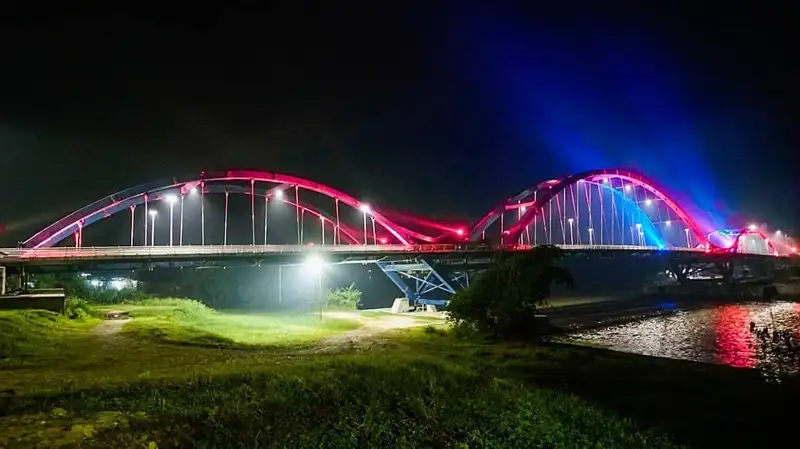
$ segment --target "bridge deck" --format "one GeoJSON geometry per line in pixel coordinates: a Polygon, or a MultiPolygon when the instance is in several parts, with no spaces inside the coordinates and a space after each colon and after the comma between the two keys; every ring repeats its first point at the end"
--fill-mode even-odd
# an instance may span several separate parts
{"type": "MultiPolygon", "coordinates": [[[[106,247],[60,247],[35,249],[19,248],[0,249],[0,266],[66,264],[83,262],[116,261],[130,262],[212,260],[241,258],[250,259],[262,259],[273,258],[298,260],[312,254],[319,254],[333,262],[341,262],[350,259],[375,260],[388,257],[447,256],[486,256],[499,252],[509,252],[529,250],[531,246],[511,246],[495,248],[484,245],[429,244],[425,245],[323,245],[309,246],[287,245],[240,245],[218,246],[214,245],[106,247]]],[[[556,245],[569,253],[625,253],[634,254],[676,252],[688,255],[707,255],[704,251],[691,248],[672,248],[665,250],[657,247],[609,245],[556,245]]],[[[763,255],[740,254],[725,254],[736,257],[774,257],[763,255]]]]}

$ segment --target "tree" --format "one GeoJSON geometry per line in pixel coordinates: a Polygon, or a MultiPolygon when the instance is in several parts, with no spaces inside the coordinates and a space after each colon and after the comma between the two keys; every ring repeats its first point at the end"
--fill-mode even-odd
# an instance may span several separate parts
{"type": "Polygon", "coordinates": [[[523,339],[537,338],[546,330],[542,328],[544,323],[537,317],[538,307],[544,304],[550,293],[551,284],[573,285],[573,278],[567,270],[556,263],[564,255],[560,249],[554,246],[539,246],[527,252],[517,253],[504,257],[498,253],[496,265],[482,273],[465,289],[454,295],[447,308],[450,319],[458,326],[465,326],[500,338],[523,339]]]}
{"type": "Polygon", "coordinates": [[[362,292],[355,288],[353,283],[351,285],[345,288],[340,288],[328,291],[326,297],[327,308],[345,309],[356,310],[360,302],[362,292]]]}

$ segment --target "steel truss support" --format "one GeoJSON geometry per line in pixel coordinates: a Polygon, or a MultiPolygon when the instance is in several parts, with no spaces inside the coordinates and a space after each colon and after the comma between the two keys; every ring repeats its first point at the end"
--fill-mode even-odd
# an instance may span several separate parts
{"type": "Polygon", "coordinates": [[[451,283],[442,276],[423,258],[417,258],[412,260],[390,261],[386,260],[376,261],[376,264],[401,291],[411,305],[432,305],[443,306],[447,304],[447,299],[435,298],[431,294],[437,291],[450,295],[456,292],[451,283]]]}

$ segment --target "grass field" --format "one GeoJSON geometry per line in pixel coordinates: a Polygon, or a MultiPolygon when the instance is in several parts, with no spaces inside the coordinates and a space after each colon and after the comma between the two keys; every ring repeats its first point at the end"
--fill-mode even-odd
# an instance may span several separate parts
{"type": "Polygon", "coordinates": [[[150,336],[174,342],[187,343],[198,343],[230,347],[243,346],[300,345],[316,341],[323,337],[359,328],[363,323],[357,314],[325,314],[322,319],[315,313],[280,314],[246,313],[240,311],[233,313],[220,313],[198,302],[179,299],[142,300],[134,304],[122,305],[106,308],[130,313],[135,320],[124,328],[124,332],[144,337],[150,336]]]}
{"type": "MultiPolygon", "coordinates": [[[[488,344],[425,326],[390,330],[382,334],[364,334],[370,345],[343,346],[333,353],[314,351],[323,337],[354,333],[394,317],[381,315],[320,324],[315,330],[310,318],[252,317],[235,330],[231,323],[243,319],[237,314],[225,316],[189,303],[154,302],[129,309],[137,317],[116,335],[98,333],[93,320],[69,323],[51,315],[12,312],[15,333],[44,328],[35,341],[46,343],[41,351],[32,342],[0,363],[0,441],[0,446],[83,447],[512,447],[648,447],[676,447],[681,444],[705,447],[769,447],[782,425],[781,415],[757,412],[789,404],[792,391],[764,385],[755,373],[683,362],[633,356],[589,348],[488,344]],[[275,330],[258,329],[262,325],[276,326],[275,330]]],[[[7,348],[9,333],[2,333],[0,339],[7,348]]]]}

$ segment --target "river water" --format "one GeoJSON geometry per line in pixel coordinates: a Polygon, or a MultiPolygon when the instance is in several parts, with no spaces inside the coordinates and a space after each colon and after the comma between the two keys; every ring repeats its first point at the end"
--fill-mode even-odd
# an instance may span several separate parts
{"type": "Polygon", "coordinates": [[[757,363],[757,340],[750,330],[752,321],[759,328],[769,326],[773,329],[787,330],[796,338],[800,338],[800,304],[789,302],[774,302],[727,305],[720,305],[705,309],[678,312],[674,314],[648,318],[633,322],[575,333],[570,336],[577,340],[601,345],[610,349],[647,355],[723,364],[738,367],[755,367],[757,363]]]}

